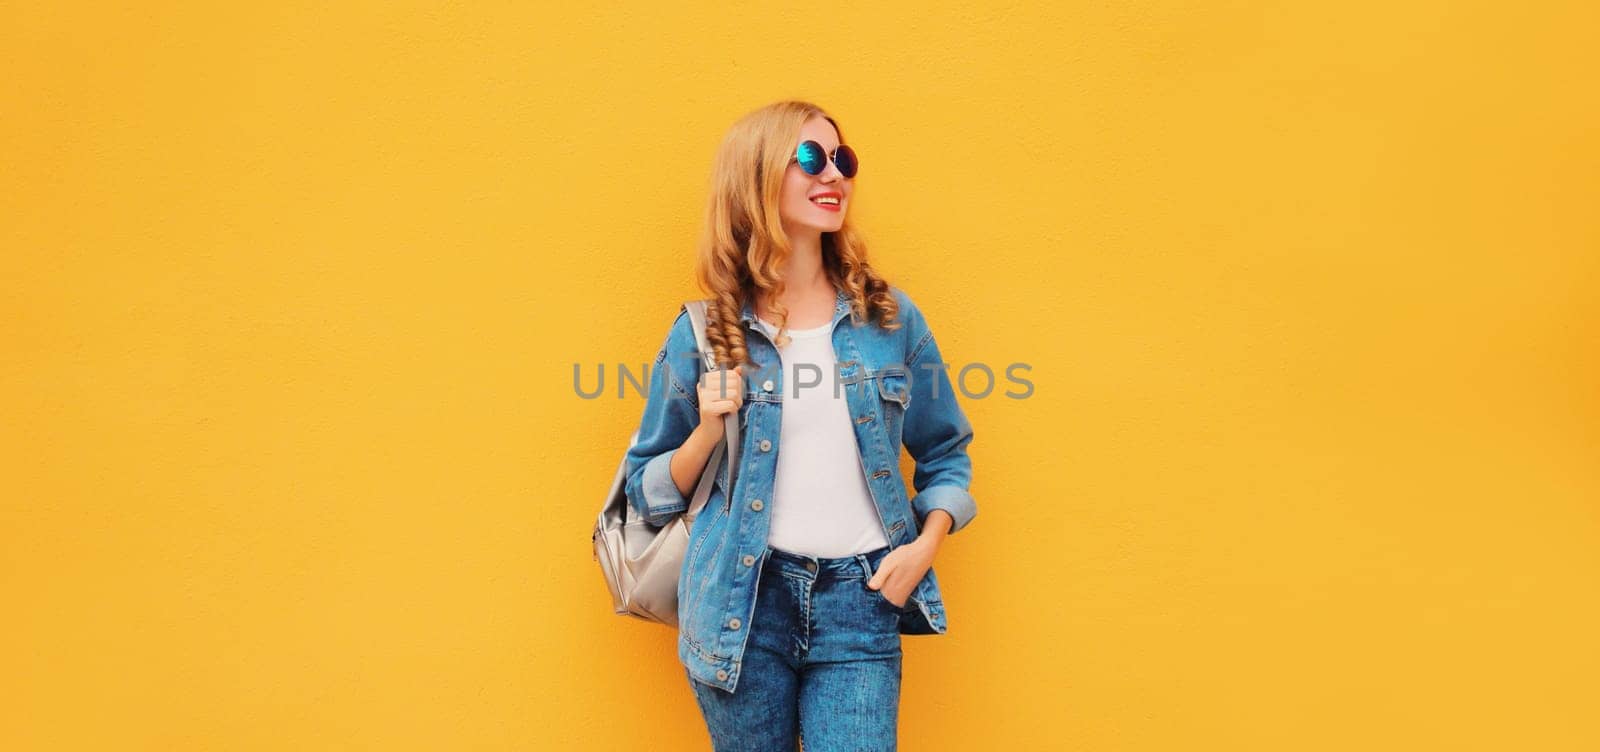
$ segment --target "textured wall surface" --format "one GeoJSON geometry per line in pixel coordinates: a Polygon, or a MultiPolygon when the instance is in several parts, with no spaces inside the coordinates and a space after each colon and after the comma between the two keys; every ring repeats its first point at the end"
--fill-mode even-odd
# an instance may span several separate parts
{"type": "Polygon", "coordinates": [[[906,639],[902,750],[1590,750],[1599,748],[1600,593],[1600,65],[1590,4],[1044,3],[723,11],[699,7],[567,9],[510,3],[27,4],[0,5],[0,689],[0,749],[704,750],[708,744],[668,630],[611,615],[587,534],[643,400],[577,398],[572,367],[649,363],[680,301],[696,295],[690,265],[713,147],[733,118],[774,98],[807,97],[834,110],[863,160],[853,211],[880,271],[919,300],[952,363],[1030,363],[1033,397],[969,399],[979,516],[938,554],[951,633],[906,639]]]}

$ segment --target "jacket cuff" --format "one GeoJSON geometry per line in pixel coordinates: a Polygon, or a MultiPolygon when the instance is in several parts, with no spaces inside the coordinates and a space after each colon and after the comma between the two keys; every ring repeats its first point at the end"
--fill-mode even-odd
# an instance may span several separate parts
{"type": "Polygon", "coordinates": [[[646,518],[651,524],[662,525],[669,521],[671,516],[687,510],[689,499],[679,491],[671,476],[669,463],[678,449],[671,449],[650,459],[644,466],[641,477],[641,487],[644,500],[647,507],[646,518]]]}
{"type": "Polygon", "coordinates": [[[966,489],[952,485],[936,485],[925,488],[912,499],[912,504],[920,524],[924,521],[929,513],[936,509],[942,509],[952,516],[953,522],[949,532],[953,533],[965,527],[976,515],[976,502],[966,489]]]}

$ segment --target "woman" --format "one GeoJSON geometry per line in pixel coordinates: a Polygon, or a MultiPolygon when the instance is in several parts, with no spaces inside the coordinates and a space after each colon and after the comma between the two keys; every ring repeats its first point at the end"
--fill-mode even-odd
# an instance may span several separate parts
{"type": "Polygon", "coordinates": [[[901,670],[900,634],[944,634],[945,612],[932,564],[945,536],[963,528],[977,513],[970,493],[972,428],[957,402],[932,332],[911,299],[871,269],[861,240],[846,221],[858,162],[833,118],[809,102],[785,101],[756,110],[733,124],[717,152],[697,277],[709,294],[707,338],[722,369],[709,371],[701,364],[687,313],[680,310],[656,359],[637,441],[628,454],[626,491],[633,509],[654,525],[684,511],[699,477],[724,434],[723,420],[740,420],[741,436],[731,494],[727,461],[721,462],[708,503],[694,521],[678,589],[679,654],[717,750],[791,750],[802,737],[807,750],[895,749],[901,670]],[[910,498],[898,466],[902,444],[917,461],[910,498]]]}

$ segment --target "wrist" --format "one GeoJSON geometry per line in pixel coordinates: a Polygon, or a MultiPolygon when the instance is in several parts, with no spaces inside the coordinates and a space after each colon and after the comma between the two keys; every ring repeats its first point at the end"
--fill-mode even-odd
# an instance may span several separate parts
{"type": "Polygon", "coordinates": [[[693,429],[692,434],[695,440],[707,446],[713,446],[724,437],[724,425],[721,419],[703,420],[693,429]]]}
{"type": "Polygon", "coordinates": [[[916,540],[917,543],[933,548],[937,548],[948,534],[954,522],[953,517],[943,509],[935,509],[928,514],[924,520],[922,528],[916,540]]]}

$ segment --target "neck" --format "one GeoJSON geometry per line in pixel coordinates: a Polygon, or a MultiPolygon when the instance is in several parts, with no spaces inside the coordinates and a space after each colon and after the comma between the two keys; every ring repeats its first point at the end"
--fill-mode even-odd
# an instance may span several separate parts
{"type": "Polygon", "coordinates": [[[799,291],[827,285],[826,275],[823,269],[820,231],[811,230],[799,233],[789,233],[787,237],[791,250],[784,269],[784,278],[788,287],[799,291]]]}
{"type": "MultiPolygon", "coordinates": [[[[781,272],[786,288],[781,300],[792,315],[799,302],[827,299],[826,307],[831,311],[836,292],[823,267],[820,230],[786,234],[790,247],[790,254],[781,272]]],[[[762,299],[758,305],[758,315],[770,320],[768,312],[772,309],[768,300],[762,299]]]]}

